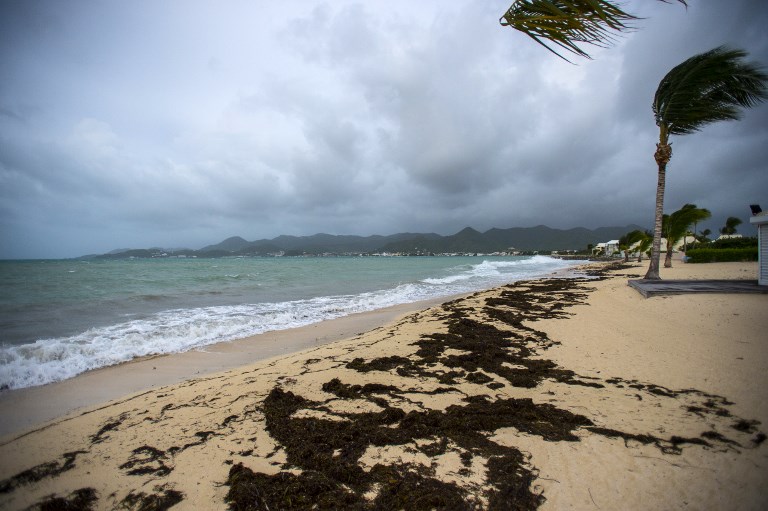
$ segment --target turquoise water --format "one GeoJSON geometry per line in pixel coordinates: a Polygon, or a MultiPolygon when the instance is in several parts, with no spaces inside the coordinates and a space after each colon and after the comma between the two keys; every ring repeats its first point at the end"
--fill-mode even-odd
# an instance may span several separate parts
{"type": "Polygon", "coordinates": [[[374,257],[303,258],[147,259],[107,261],[0,261],[0,388],[20,388],[69,378],[87,370],[124,362],[143,355],[177,352],[273,330],[293,328],[349,314],[489,288],[519,279],[536,278],[574,263],[539,256],[527,257],[374,257]]]}

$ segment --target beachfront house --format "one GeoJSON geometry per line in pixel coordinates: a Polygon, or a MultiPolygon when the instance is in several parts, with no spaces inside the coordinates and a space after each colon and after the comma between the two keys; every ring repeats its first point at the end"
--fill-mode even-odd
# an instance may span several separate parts
{"type": "Polygon", "coordinates": [[[598,243],[592,250],[593,255],[611,256],[619,251],[619,240],[612,240],[602,243],[598,243]]]}
{"type": "Polygon", "coordinates": [[[758,285],[768,286],[768,212],[763,212],[759,206],[756,205],[752,207],[753,216],[750,219],[750,223],[756,226],[758,233],[758,285]]]}

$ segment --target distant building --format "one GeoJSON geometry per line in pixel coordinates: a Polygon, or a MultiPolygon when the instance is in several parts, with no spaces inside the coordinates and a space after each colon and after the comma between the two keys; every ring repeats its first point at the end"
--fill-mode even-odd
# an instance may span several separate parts
{"type": "Polygon", "coordinates": [[[592,249],[592,253],[595,255],[611,256],[612,255],[619,252],[619,240],[611,240],[607,242],[599,243],[592,249]]]}

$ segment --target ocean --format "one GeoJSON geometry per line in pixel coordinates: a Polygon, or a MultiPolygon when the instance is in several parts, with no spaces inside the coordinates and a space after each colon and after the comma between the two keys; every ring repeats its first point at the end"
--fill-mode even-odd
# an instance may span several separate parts
{"type": "Polygon", "coordinates": [[[511,257],[382,257],[274,258],[178,258],[114,260],[60,260],[0,261],[0,389],[13,389],[45,384],[70,378],[85,371],[121,363],[141,356],[179,352],[270,331],[294,328],[355,313],[490,288],[518,280],[536,278],[572,266],[576,263],[543,256],[519,256],[511,257]]]}

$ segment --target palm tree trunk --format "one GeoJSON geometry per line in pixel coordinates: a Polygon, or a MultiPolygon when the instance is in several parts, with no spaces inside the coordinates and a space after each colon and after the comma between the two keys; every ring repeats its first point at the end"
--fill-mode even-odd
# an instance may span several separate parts
{"type": "Polygon", "coordinates": [[[644,279],[653,280],[660,280],[659,270],[660,250],[660,245],[662,233],[663,203],[664,198],[666,166],[671,158],[672,152],[671,146],[668,142],[668,135],[666,126],[660,125],[660,141],[657,145],[657,149],[654,156],[658,166],[658,180],[656,196],[655,217],[654,229],[652,247],[649,267],[644,279]]]}

